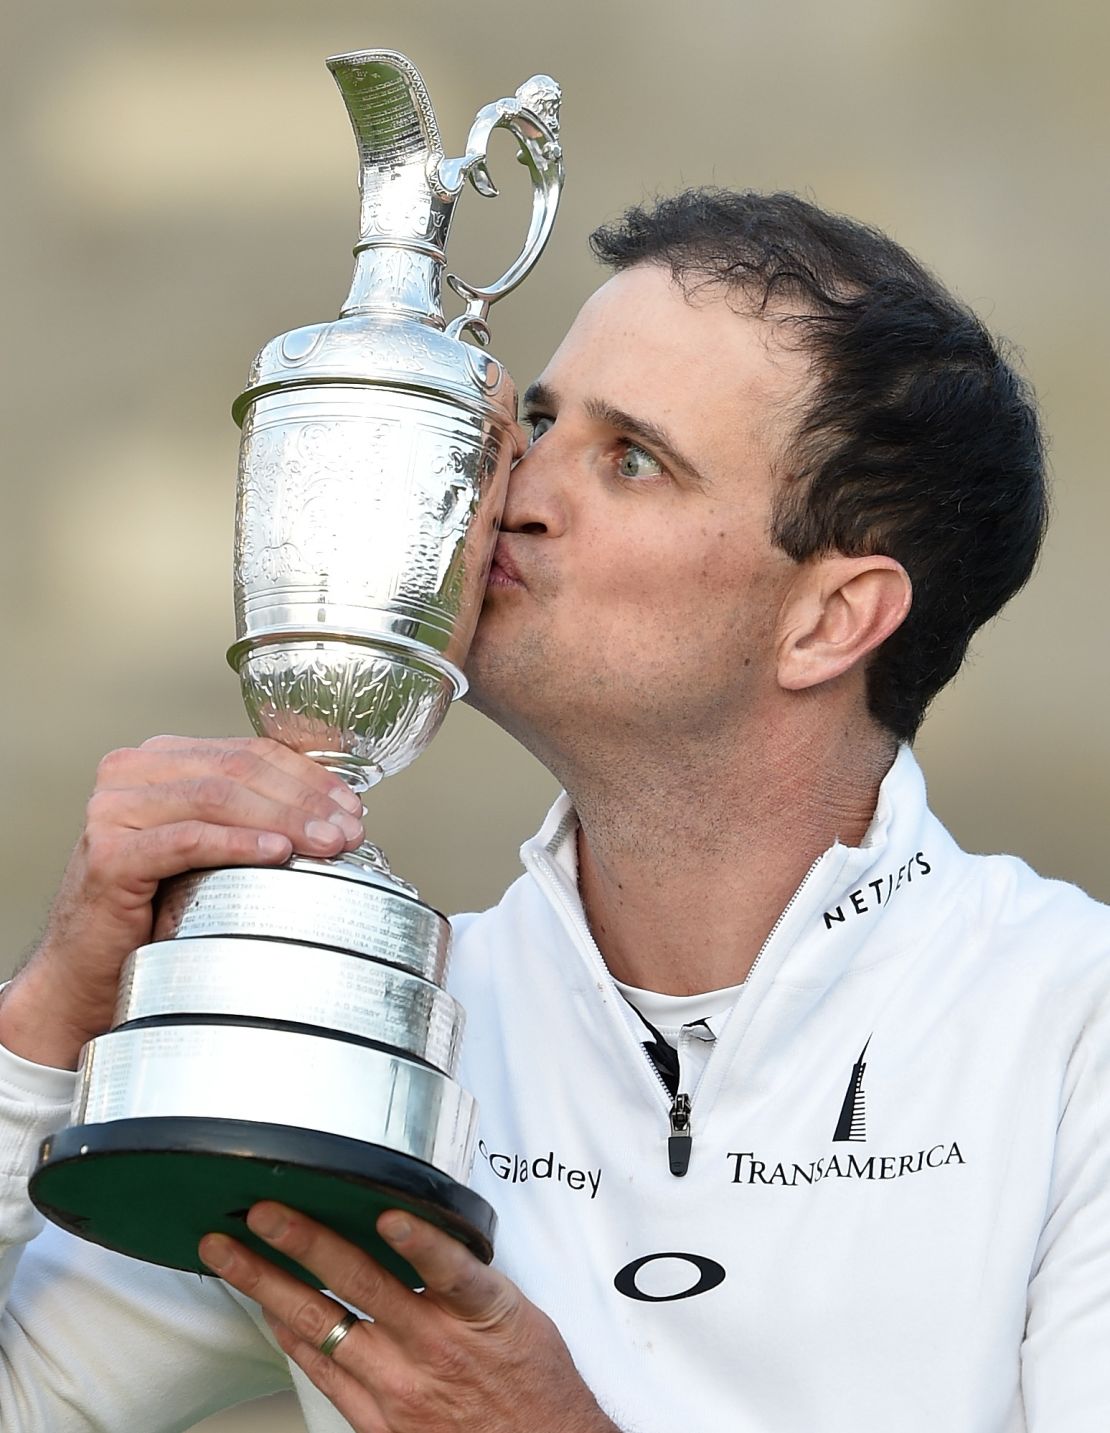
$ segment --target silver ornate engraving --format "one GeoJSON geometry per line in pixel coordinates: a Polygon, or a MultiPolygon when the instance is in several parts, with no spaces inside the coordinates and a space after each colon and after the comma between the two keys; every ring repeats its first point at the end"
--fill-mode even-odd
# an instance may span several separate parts
{"type": "Polygon", "coordinates": [[[301,752],[347,753],[387,776],[405,768],[424,749],[441,724],[455,692],[443,675],[421,670],[399,658],[368,649],[352,651],[338,643],[303,643],[272,644],[250,653],[239,668],[243,695],[251,721],[259,732],[301,752]]]}

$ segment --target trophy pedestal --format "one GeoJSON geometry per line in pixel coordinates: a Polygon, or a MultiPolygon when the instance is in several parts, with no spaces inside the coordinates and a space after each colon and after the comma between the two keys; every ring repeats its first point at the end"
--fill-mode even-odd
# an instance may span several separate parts
{"type": "Polygon", "coordinates": [[[479,1195],[422,1161],[396,1151],[320,1131],[256,1122],[214,1118],[150,1117],[68,1127],[46,1141],[31,1187],[35,1203],[49,1218],[73,1234],[144,1261],[198,1273],[209,1273],[196,1252],[204,1233],[225,1232],[305,1280],[306,1272],[251,1234],[244,1221],[250,1206],[262,1199],[277,1200],[314,1218],[369,1254],[409,1287],[420,1287],[420,1276],[376,1235],[376,1218],[387,1209],[402,1209],[446,1229],[485,1263],[491,1260],[495,1212],[479,1195]]]}
{"type": "Polygon", "coordinates": [[[148,1262],[204,1273],[196,1247],[207,1232],[226,1232],[275,1258],[246,1228],[245,1214],[260,1199],[278,1200],[331,1227],[414,1287],[419,1277],[376,1235],[376,1217],[387,1208],[403,1208],[451,1233],[487,1263],[492,1257],[494,1210],[463,1184],[471,1166],[476,1119],[475,1100],[454,1081],[464,1013],[443,987],[449,950],[449,924],[383,867],[371,870],[357,854],[329,862],[295,857],[283,868],[228,868],[191,873],[163,883],[152,943],[136,950],[125,965],[112,1029],[85,1045],[70,1126],[44,1141],[29,1193],[42,1212],[73,1234],[148,1262]]]}

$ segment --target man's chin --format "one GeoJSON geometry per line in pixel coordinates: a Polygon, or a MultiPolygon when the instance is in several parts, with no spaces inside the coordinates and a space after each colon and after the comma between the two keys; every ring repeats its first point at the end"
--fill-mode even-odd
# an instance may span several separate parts
{"type": "Polygon", "coordinates": [[[483,658],[483,654],[478,650],[480,637],[476,634],[463,667],[467,683],[467,689],[459,699],[467,705],[484,714],[492,716],[487,665],[483,658]]]}
{"type": "Polygon", "coordinates": [[[529,684],[525,675],[518,670],[511,654],[489,642],[481,642],[477,636],[463,668],[469,686],[461,700],[518,740],[526,722],[521,709],[521,695],[528,690],[529,684]]]}
{"type": "Polygon", "coordinates": [[[530,624],[498,621],[497,603],[487,603],[481,613],[463,669],[469,684],[467,703],[510,731],[514,714],[523,713],[534,705],[536,698],[549,686],[550,666],[550,645],[545,639],[545,634],[530,624]]]}
{"type": "Polygon", "coordinates": [[[523,714],[516,710],[512,703],[496,696],[479,683],[471,683],[466,692],[459,700],[491,722],[507,735],[524,745],[526,749],[532,750],[530,735],[531,729],[523,714]]]}
{"type": "Polygon", "coordinates": [[[483,663],[467,661],[464,671],[468,685],[465,693],[459,700],[502,725],[501,714],[511,710],[515,704],[512,700],[513,683],[503,681],[506,674],[501,673],[501,682],[483,663]]]}

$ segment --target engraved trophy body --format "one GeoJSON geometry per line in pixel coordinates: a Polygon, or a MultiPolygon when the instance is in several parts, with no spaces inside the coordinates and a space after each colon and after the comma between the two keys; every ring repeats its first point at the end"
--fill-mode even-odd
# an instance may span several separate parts
{"type": "MultiPolygon", "coordinates": [[[[424,84],[408,59],[389,51],[364,51],[328,60],[352,120],[360,159],[360,233],[352,288],[337,320],[285,333],[259,351],[233,412],[242,429],[235,544],[236,640],[229,652],[255,730],[324,763],[360,792],[409,764],[430,741],[465,682],[461,669],[481,606],[512,456],[516,390],[499,362],[465,337],[485,342],[488,307],[524,279],[549,237],[562,181],[557,85],[540,75],[477,114],[462,159],[447,160],[424,84]],[[445,245],[455,202],[467,179],[482,195],[496,195],[484,158],[494,129],[511,131],[533,182],[532,218],[522,253],[497,283],[479,289],[449,274],[466,312],[447,324],[440,304],[445,245]]],[[[71,1125],[44,1143],[30,1189],[38,1208],[69,1231],[151,1262],[202,1272],[195,1245],[211,1229],[253,1242],[243,1217],[258,1198],[278,1198],[327,1223],[412,1283],[416,1274],[376,1237],[375,1218],[384,1207],[406,1207],[446,1228],[488,1261],[495,1220],[491,1206],[465,1187],[474,1151],[475,1101],[454,1082],[464,1013],[445,989],[449,925],[367,844],[334,860],[295,857],[283,867],[197,871],[163,883],[151,941],[127,960],[112,1029],[85,1046],[71,1125]]]]}

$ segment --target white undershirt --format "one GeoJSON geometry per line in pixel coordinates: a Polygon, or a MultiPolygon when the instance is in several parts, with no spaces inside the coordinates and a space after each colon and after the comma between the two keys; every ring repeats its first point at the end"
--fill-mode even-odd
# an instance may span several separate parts
{"type": "MultiPolygon", "coordinates": [[[[679,1053],[681,1075],[679,1088],[690,1092],[697,1083],[720,1029],[744,987],[744,983],[722,989],[685,996],[669,995],[632,986],[613,978],[623,998],[650,1023],[679,1053]]],[[[644,1038],[649,1035],[643,1027],[644,1038]]]]}

